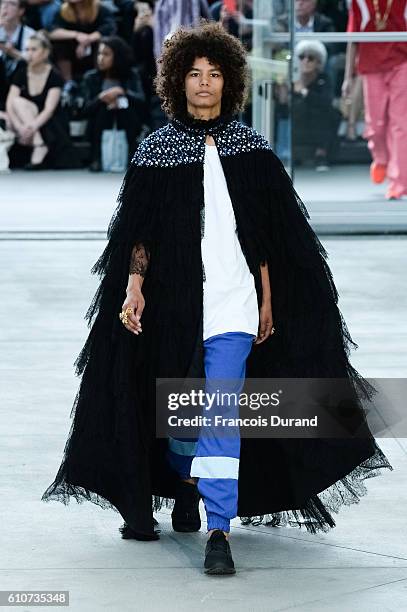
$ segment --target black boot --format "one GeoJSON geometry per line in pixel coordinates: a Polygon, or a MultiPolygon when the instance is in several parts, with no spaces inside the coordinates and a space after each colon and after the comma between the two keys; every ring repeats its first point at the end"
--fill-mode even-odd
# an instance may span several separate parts
{"type": "MultiPolygon", "coordinates": [[[[148,535],[134,531],[125,521],[119,529],[123,539],[135,539],[141,541],[151,541],[158,540],[159,536],[160,530],[155,530],[153,535],[148,535]]],[[[158,525],[158,521],[153,517],[153,526],[158,525]]]]}
{"type": "Polygon", "coordinates": [[[216,529],[211,535],[206,545],[204,566],[206,574],[214,575],[235,574],[236,572],[229,544],[223,531],[216,529]]]}
{"type": "Polygon", "coordinates": [[[199,504],[200,496],[196,485],[180,480],[177,484],[175,503],[172,513],[172,524],[174,531],[181,532],[195,532],[200,530],[201,522],[199,511],[199,504]]]}

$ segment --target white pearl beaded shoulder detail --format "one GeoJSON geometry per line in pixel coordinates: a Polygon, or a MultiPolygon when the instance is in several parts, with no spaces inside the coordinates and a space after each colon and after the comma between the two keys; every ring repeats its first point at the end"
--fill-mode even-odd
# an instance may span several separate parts
{"type": "MultiPolygon", "coordinates": [[[[205,147],[205,135],[203,131],[197,132],[180,130],[169,123],[147,136],[139,145],[131,162],[138,166],[171,167],[199,162],[204,163],[205,147]]],[[[271,145],[262,135],[252,128],[245,125],[237,120],[233,120],[213,134],[219,155],[226,157],[261,149],[271,149],[271,145]]]]}

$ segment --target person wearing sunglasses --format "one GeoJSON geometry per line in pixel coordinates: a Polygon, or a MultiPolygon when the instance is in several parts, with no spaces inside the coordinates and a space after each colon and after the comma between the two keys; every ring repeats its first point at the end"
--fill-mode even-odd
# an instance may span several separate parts
{"type": "Polygon", "coordinates": [[[318,41],[304,41],[299,42],[295,49],[295,57],[298,68],[298,77],[294,84],[292,106],[294,142],[295,155],[300,155],[302,151],[310,148],[314,157],[315,169],[320,172],[329,169],[329,161],[332,156],[339,122],[339,115],[332,105],[333,93],[331,81],[324,70],[327,59],[327,51],[324,45],[318,41]]]}

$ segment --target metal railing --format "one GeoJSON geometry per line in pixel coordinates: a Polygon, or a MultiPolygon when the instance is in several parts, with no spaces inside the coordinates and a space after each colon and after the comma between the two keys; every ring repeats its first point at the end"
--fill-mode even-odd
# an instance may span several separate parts
{"type": "MultiPolygon", "coordinates": [[[[273,114],[273,105],[271,97],[271,75],[285,76],[292,85],[294,81],[294,55],[293,51],[297,42],[304,40],[317,40],[324,43],[367,43],[400,42],[407,43],[407,31],[389,32],[296,32],[294,0],[291,0],[291,8],[288,26],[290,32],[276,32],[272,30],[272,21],[268,19],[243,19],[241,25],[253,25],[253,42],[261,43],[260,47],[264,50],[275,44],[286,44],[291,51],[287,57],[287,61],[276,60],[269,57],[253,54],[249,55],[248,60],[252,70],[264,72],[263,76],[256,85],[260,85],[262,93],[261,112],[257,114],[257,121],[261,121],[261,127],[267,137],[273,138],[272,118],[273,114]]],[[[253,89],[253,99],[259,99],[259,93],[253,89]]],[[[294,179],[294,167],[290,162],[290,173],[294,179]]],[[[294,133],[291,129],[291,139],[294,133]]]]}
{"type": "MultiPolygon", "coordinates": [[[[322,42],[332,43],[343,42],[407,42],[407,32],[319,32],[297,32],[293,32],[295,41],[304,40],[316,39],[322,42]]],[[[290,43],[292,37],[291,33],[274,32],[270,31],[269,36],[263,41],[290,43]]]]}

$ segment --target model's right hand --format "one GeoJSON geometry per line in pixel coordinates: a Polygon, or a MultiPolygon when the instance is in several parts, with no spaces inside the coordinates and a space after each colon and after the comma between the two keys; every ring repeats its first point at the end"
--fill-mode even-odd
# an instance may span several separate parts
{"type": "Polygon", "coordinates": [[[144,297],[140,289],[132,289],[131,291],[127,291],[127,295],[122,307],[123,313],[128,307],[132,308],[132,313],[128,317],[128,323],[124,326],[129,330],[137,335],[142,332],[142,327],[140,321],[142,313],[144,309],[145,303],[144,297]]]}
{"type": "Polygon", "coordinates": [[[345,99],[350,97],[352,90],[353,83],[353,79],[351,78],[345,78],[343,82],[341,90],[342,96],[345,99]]]}

